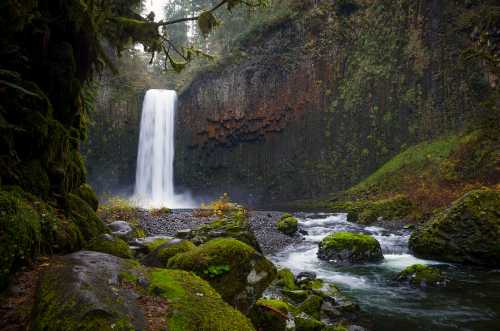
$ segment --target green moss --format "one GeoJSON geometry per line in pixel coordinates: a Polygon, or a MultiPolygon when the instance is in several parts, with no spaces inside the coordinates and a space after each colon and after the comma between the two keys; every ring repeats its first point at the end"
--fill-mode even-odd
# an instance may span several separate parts
{"type": "Polygon", "coordinates": [[[233,209],[225,212],[223,218],[210,223],[199,228],[193,231],[192,232],[191,236],[196,243],[200,242],[202,243],[214,238],[223,237],[228,237],[236,239],[245,243],[251,246],[255,249],[260,252],[260,247],[250,227],[247,214],[244,209],[233,209]]]}
{"type": "Polygon", "coordinates": [[[169,259],[174,256],[180,253],[184,253],[192,250],[196,248],[196,246],[191,242],[187,240],[183,240],[178,243],[174,243],[174,244],[167,243],[162,246],[161,245],[158,249],[158,254],[160,259],[167,265],[169,259]]]}
{"type": "Polygon", "coordinates": [[[286,330],[287,321],[289,313],[296,312],[297,309],[284,301],[275,299],[267,299],[261,298],[256,302],[249,315],[255,327],[260,330],[271,330],[282,331],[286,330]]]}
{"type": "Polygon", "coordinates": [[[86,247],[86,249],[105,253],[113,255],[124,258],[132,258],[132,252],[129,247],[127,243],[123,240],[116,237],[107,238],[100,236],[90,242],[86,247]]]}
{"type": "Polygon", "coordinates": [[[298,229],[298,220],[290,214],[286,214],[281,217],[281,218],[277,223],[277,229],[282,232],[288,235],[293,235],[298,229]]]}
{"type": "Polygon", "coordinates": [[[83,200],[75,194],[69,193],[66,197],[67,214],[70,219],[74,221],[77,226],[82,234],[84,239],[88,241],[96,237],[100,234],[107,232],[107,230],[103,223],[97,216],[93,209],[83,200]]]}
{"type": "Polygon", "coordinates": [[[212,286],[219,292],[226,301],[238,307],[247,307],[248,302],[240,302],[239,298],[242,293],[246,293],[249,288],[253,288],[248,296],[249,301],[253,295],[259,296],[274,278],[276,273],[274,266],[250,246],[240,241],[230,238],[221,238],[212,240],[193,249],[187,252],[175,255],[168,262],[168,267],[172,268],[192,271],[201,277],[209,281],[212,286]],[[223,272],[209,272],[215,268],[223,272]],[[255,281],[250,278],[256,278],[255,281]],[[224,266],[223,270],[220,266],[224,266]]]}
{"type": "Polygon", "coordinates": [[[298,290],[299,288],[295,282],[295,277],[293,273],[288,269],[287,268],[283,268],[278,271],[278,285],[282,287],[287,290],[298,290]]]}
{"type": "Polygon", "coordinates": [[[24,263],[31,260],[31,258],[39,252],[42,239],[42,231],[41,220],[37,212],[32,208],[30,203],[19,194],[18,191],[6,191],[0,188],[0,251],[2,252],[0,258],[0,289],[7,287],[8,278],[11,272],[24,263]]]}
{"type": "Polygon", "coordinates": [[[224,302],[218,293],[211,288],[209,284],[200,278],[188,272],[177,270],[156,269],[151,272],[150,279],[150,289],[153,293],[157,293],[168,300],[170,309],[167,318],[167,323],[168,329],[173,331],[196,330],[254,330],[249,320],[239,312],[224,302]]]}
{"type": "Polygon", "coordinates": [[[406,268],[398,274],[397,278],[398,280],[407,281],[414,285],[419,286],[423,284],[428,285],[434,285],[444,280],[444,277],[442,273],[439,269],[434,268],[420,264],[415,264],[406,268]]]}
{"type": "Polygon", "coordinates": [[[321,331],[324,326],[324,324],[316,319],[301,315],[295,317],[295,326],[296,326],[295,330],[298,331],[321,331]]]}
{"type": "Polygon", "coordinates": [[[92,189],[90,185],[85,183],[81,185],[76,189],[72,192],[78,196],[83,200],[90,206],[91,206],[94,211],[97,211],[99,202],[97,197],[95,193],[92,189]]]}
{"type": "Polygon", "coordinates": [[[283,289],[282,292],[282,294],[288,298],[289,298],[296,302],[301,302],[303,301],[309,296],[310,292],[306,290],[287,290],[283,289]]]}
{"type": "Polygon", "coordinates": [[[336,232],[325,237],[319,244],[318,257],[324,260],[332,261],[339,264],[350,263],[359,263],[381,261],[383,257],[380,244],[376,239],[369,235],[359,233],[345,232],[336,232]]]}
{"type": "Polygon", "coordinates": [[[412,233],[409,243],[410,248],[417,256],[442,260],[446,261],[489,265],[496,266],[500,265],[500,218],[498,214],[500,207],[500,192],[488,189],[470,191],[455,202],[446,210],[438,213],[426,224],[412,233]]]}
{"type": "Polygon", "coordinates": [[[320,319],[320,315],[321,305],[323,301],[323,298],[317,295],[311,295],[298,307],[300,311],[301,311],[318,320],[320,319]]]}
{"type": "Polygon", "coordinates": [[[320,247],[326,249],[332,248],[340,251],[345,249],[366,250],[372,250],[377,249],[381,245],[372,236],[364,234],[359,233],[347,232],[336,232],[325,237],[320,243],[320,247]]]}
{"type": "Polygon", "coordinates": [[[157,248],[163,244],[169,241],[169,239],[163,239],[159,238],[161,239],[156,239],[150,243],[147,244],[147,250],[150,252],[154,251],[157,248]]]}

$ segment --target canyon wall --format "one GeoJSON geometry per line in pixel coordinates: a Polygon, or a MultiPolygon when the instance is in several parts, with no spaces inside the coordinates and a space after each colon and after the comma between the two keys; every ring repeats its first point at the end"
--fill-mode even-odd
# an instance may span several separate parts
{"type": "Polygon", "coordinates": [[[198,73],[180,95],[177,120],[175,173],[177,184],[202,194],[214,195],[226,192],[237,199],[255,205],[271,205],[280,201],[310,198],[345,189],[361,180],[394,155],[411,144],[464,128],[481,116],[480,101],[489,94],[494,83],[477,62],[464,62],[460,53],[471,43],[468,33],[460,31],[460,17],[472,8],[454,1],[373,0],[341,3],[351,4],[343,7],[331,1],[314,1],[304,9],[295,8],[287,15],[271,22],[239,40],[235,49],[217,63],[198,73]]]}

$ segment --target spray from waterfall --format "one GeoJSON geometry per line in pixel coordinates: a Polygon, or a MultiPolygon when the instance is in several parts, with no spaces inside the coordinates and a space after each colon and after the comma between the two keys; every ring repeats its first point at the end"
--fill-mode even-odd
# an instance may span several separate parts
{"type": "Polygon", "coordinates": [[[163,207],[176,208],[192,208],[195,204],[189,194],[176,194],[174,187],[174,143],[175,115],[177,99],[176,91],[153,89],[147,91],[143,104],[140,131],[134,200],[139,206],[146,208],[159,208],[163,207]]]}

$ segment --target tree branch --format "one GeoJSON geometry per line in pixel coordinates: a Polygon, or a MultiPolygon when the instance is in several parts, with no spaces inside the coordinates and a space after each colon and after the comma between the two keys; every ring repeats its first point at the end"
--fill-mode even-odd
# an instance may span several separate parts
{"type": "MultiPolygon", "coordinates": [[[[178,23],[182,22],[198,20],[199,16],[194,16],[196,17],[191,17],[181,18],[165,22],[161,21],[155,24],[159,27],[178,23]]],[[[228,2],[228,0],[222,0],[221,2],[208,11],[209,12],[213,12],[215,11],[228,2]]]]}

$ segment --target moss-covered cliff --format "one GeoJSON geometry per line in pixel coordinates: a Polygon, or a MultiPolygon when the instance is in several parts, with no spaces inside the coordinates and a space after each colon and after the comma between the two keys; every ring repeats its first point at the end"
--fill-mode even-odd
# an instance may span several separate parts
{"type": "Polygon", "coordinates": [[[409,145],[472,125],[489,112],[479,104],[494,93],[497,77],[479,61],[466,61],[462,55],[464,50],[473,45],[473,34],[465,28],[464,17],[472,16],[488,4],[434,1],[375,0],[371,1],[347,1],[350,5],[338,2],[324,1],[307,4],[253,32],[252,38],[241,38],[237,49],[229,56],[198,74],[180,95],[176,144],[176,178],[179,183],[201,192],[219,193],[225,191],[240,199],[260,204],[299,198],[307,198],[345,189],[358,182],[409,145]]]}

